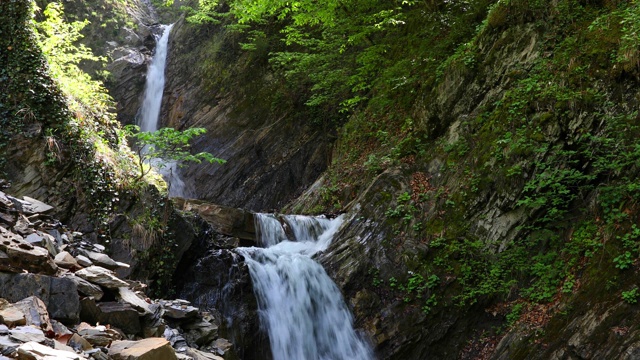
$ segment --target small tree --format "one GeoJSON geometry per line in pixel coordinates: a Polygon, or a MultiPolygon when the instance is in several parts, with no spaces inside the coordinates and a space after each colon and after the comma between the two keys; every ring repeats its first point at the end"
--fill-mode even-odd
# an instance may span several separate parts
{"type": "Polygon", "coordinates": [[[200,135],[207,131],[203,128],[190,128],[183,131],[179,131],[172,128],[162,128],[154,132],[140,132],[139,126],[135,125],[128,125],[124,127],[128,135],[135,139],[137,146],[138,164],[140,173],[136,181],[141,180],[151,169],[151,165],[145,169],[144,164],[150,160],[158,158],[168,161],[187,162],[193,162],[200,163],[203,161],[222,164],[226,162],[225,160],[218,158],[207,152],[202,152],[194,154],[190,153],[191,147],[190,142],[193,137],[200,135]]]}

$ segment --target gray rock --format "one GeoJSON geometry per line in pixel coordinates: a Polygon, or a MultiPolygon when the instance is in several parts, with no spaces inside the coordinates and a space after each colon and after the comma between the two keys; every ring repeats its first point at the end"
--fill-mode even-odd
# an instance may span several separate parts
{"type": "Polygon", "coordinates": [[[7,335],[9,332],[9,328],[4,324],[0,324],[0,335],[7,335]]]}
{"type": "Polygon", "coordinates": [[[68,328],[61,323],[55,320],[50,320],[53,330],[54,333],[56,338],[59,338],[65,336],[69,336],[73,334],[68,328]]]}
{"type": "Polygon", "coordinates": [[[222,338],[217,338],[212,345],[214,347],[226,353],[229,350],[233,347],[233,345],[229,340],[222,338]]]}
{"type": "Polygon", "coordinates": [[[191,348],[186,349],[186,355],[190,356],[193,360],[223,360],[225,359],[217,355],[211,353],[205,352],[191,348]]]}
{"type": "Polygon", "coordinates": [[[22,325],[26,325],[26,319],[25,315],[21,310],[21,309],[11,304],[4,299],[0,299],[0,323],[6,324],[6,326],[12,327],[22,325]]]}
{"type": "Polygon", "coordinates": [[[149,304],[141,298],[135,293],[127,287],[118,288],[118,292],[119,298],[122,302],[130,304],[134,308],[142,313],[151,314],[152,312],[149,307],[149,304]]]}
{"type": "Polygon", "coordinates": [[[115,261],[108,256],[108,255],[96,252],[83,249],[77,250],[83,255],[89,258],[95,265],[103,267],[112,270],[118,269],[119,265],[115,261]]]}
{"type": "Polygon", "coordinates": [[[68,345],[76,351],[84,351],[93,349],[93,346],[85,339],[81,336],[76,333],[71,336],[68,341],[67,344],[68,345]]]}
{"type": "Polygon", "coordinates": [[[199,309],[195,307],[183,303],[180,303],[178,299],[174,301],[160,301],[160,303],[163,307],[165,311],[164,317],[167,317],[178,320],[182,319],[193,318],[198,315],[199,309]]]}
{"type": "Polygon", "coordinates": [[[185,331],[185,337],[190,344],[196,344],[200,346],[205,345],[210,343],[217,338],[218,334],[218,326],[210,322],[203,319],[199,319],[201,320],[195,322],[182,325],[182,327],[185,331]]]}
{"type": "Polygon", "coordinates": [[[77,262],[82,266],[84,267],[88,267],[93,265],[93,263],[90,259],[83,255],[77,255],[76,258],[77,262]]]}
{"type": "Polygon", "coordinates": [[[29,243],[35,246],[41,246],[43,245],[44,237],[40,235],[37,233],[33,233],[27,236],[26,236],[24,240],[29,243]]]}
{"type": "Polygon", "coordinates": [[[63,278],[57,278],[44,275],[30,274],[14,274],[0,273],[0,296],[10,301],[15,302],[36,294],[45,304],[50,317],[65,323],[73,323],[77,322],[79,318],[80,308],[77,285],[69,279],[63,278]]]}
{"type": "Polygon", "coordinates": [[[6,256],[6,261],[9,266],[16,268],[22,268],[34,273],[41,273],[51,275],[56,273],[58,269],[46,249],[40,247],[36,247],[24,240],[20,235],[12,233],[0,226],[0,249],[6,256]]]}
{"type": "Polygon", "coordinates": [[[81,301],[82,308],[81,313],[82,319],[92,323],[108,324],[121,330],[127,334],[136,334],[140,333],[142,329],[140,321],[140,315],[131,305],[115,302],[105,302],[97,303],[90,298],[86,298],[81,301]]]}
{"type": "Polygon", "coordinates": [[[21,343],[16,341],[12,339],[8,335],[6,336],[0,336],[0,353],[6,355],[10,355],[16,352],[21,343]]]}
{"type": "Polygon", "coordinates": [[[116,360],[135,360],[139,359],[170,360],[176,360],[177,358],[175,353],[168,341],[162,338],[150,338],[137,341],[114,341],[109,349],[109,356],[116,360]]]}
{"type": "Polygon", "coordinates": [[[128,283],[125,282],[116,277],[113,272],[105,268],[93,265],[86,268],[80,270],[75,273],[77,276],[82,278],[88,281],[110,289],[116,289],[120,287],[127,287],[128,283]]]}
{"type": "Polygon", "coordinates": [[[103,290],[100,286],[93,284],[88,281],[77,276],[71,273],[68,273],[63,276],[69,279],[75,283],[80,293],[87,296],[91,296],[97,301],[101,300],[104,294],[103,290]]]}
{"type": "Polygon", "coordinates": [[[17,341],[25,343],[28,342],[34,342],[41,343],[45,341],[45,336],[43,331],[33,326],[27,326],[20,326],[10,330],[9,333],[10,338],[17,341]]]}
{"type": "Polygon", "coordinates": [[[36,342],[30,342],[20,345],[18,348],[19,359],[32,359],[36,360],[41,359],[48,359],[71,360],[80,360],[84,358],[79,355],[72,352],[54,349],[36,342]]]}
{"type": "Polygon", "coordinates": [[[80,265],[72,255],[66,251],[62,251],[55,256],[54,261],[56,265],[62,268],[69,269],[80,269],[81,267],[80,265]]]}
{"type": "Polygon", "coordinates": [[[47,213],[54,209],[54,207],[35,199],[25,196],[23,196],[23,198],[28,204],[26,207],[26,212],[24,206],[22,210],[26,213],[47,213]]]}
{"type": "Polygon", "coordinates": [[[14,306],[22,311],[25,315],[27,325],[34,326],[46,332],[53,332],[53,327],[47,311],[46,306],[42,300],[34,296],[32,296],[15,303],[14,306]]]}
{"type": "MultiPolygon", "coordinates": [[[[118,340],[122,338],[118,332],[114,330],[101,325],[93,327],[88,324],[83,322],[76,329],[78,334],[91,345],[100,347],[102,346],[106,346],[113,341],[118,340]]],[[[82,346],[86,348],[86,344],[83,343],[82,346]]]]}

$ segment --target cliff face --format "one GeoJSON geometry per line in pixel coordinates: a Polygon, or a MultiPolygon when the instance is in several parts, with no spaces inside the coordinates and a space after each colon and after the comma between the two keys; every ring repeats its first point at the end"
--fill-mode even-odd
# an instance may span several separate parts
{"type": "MultiPolygon", "coordinates": [[[[229,160],[225,165],[193,165],[182,171],[192,196],[233,207],[261,210],[278,208],[307,213],[346,211],[346,222],[330,248],[318,257],[341,288],[354,313],[356,325],[368,335],[381,359],[510,359],[637,358],[640,332],[636,331],[638,291],[640,164],[638,102],[640,97],[637,26],[638,5],[607,1],[509,1],[493,3],[478,30],[416,87],[400,94],[398,102],[410,103],[409,110],[393,118],[394,103],[384,111],[359,108],[336,133],[307,120],[308,109],[267,62],[270,43],[250,53],[238,47],[239,36],[214,25],[190,25],[179,19],[172,32],[162,119],[165,125],[180,128],[195,126],[209,129],[195,148],[229,160]]],[[[79,164],[58,161],[53,169],[45,165],[53,143],[45,131],[52,123],[41,103],[56,102],[56,93],[36,90],[50,97],[30,99],[27,91],[16,92],[13,83],[3,82],[3,93],[15,93],[16,98],[3,98],[3,104],[25,104],[34,109],[32,116],[13,107],[3,124],[23,126],[6,146],[7,170],[16,194],[40,198],[65,211],[71,223],[98,238],[101,233],[87,205],[94,198],[67,180],[79,164]]],[[[247,275],[228,245],[186,234],[186,239],[169,238],[169,245],[182,244],[175,260],[187,253],[177,272],[186,293],[204,306],[218,306],[222,284],[235,283],[232,295],[247,322],[236,329],[241,353],[257,358],[255,346],[266,339],[250,340],[258,328],[247,275]],[[201,270],[216,274],[230,268],[238,271],[236,279],[197,277],[201,270]]],[[[153,228],[159,235],[189,227],[157,197],[139,196],[134,192],[120,199],[116,210],[107,202],[101,213],[109,216],[111,226],[121,257],[133,256],[127,247],[149,251],[143,226],[173,213],[169,230],[153,228]],[[159,204],[150,212],[144,203],[150,199],[159,204]]],[[[132,122],[138,107],[152,45],[148,33],[136,36],[113,58],[111,84],[122,122],[132,122]]],[[[11,52],[4,52],[2,68],[23,76],[11,52]]],[[[157,256],[169,256],[171,249],[156,247],[157,256]]],[[[91,167],[99,174],[109,173],[101,167],[91,167]]],[[[170,277],[173,269],[159,269],[170,277]]]]}
{"type": "Polygon", "coordinates": [[[260,54],[248,54],[239,50],[238,37],[227,32],[220,26],[193,26],[181,20],[175,26],[170,42],[170,53],[166,71],[167,79],[162,117],[164,125],[180,129],[188,127],[205,127],[209,132],[193,146],[199,151],[208,151],[228,161],[223,165],[190,165],[183,173],[190,191],[189,196],[229,206],[242,207],[252,210],[266,210],[279,208],[313,182],[326,167],[329,161],[329,152],[332,136],[300,117],[305,112],[289,99],[274,99],[273,94],[286,85],[276,80],[260,54]]]}

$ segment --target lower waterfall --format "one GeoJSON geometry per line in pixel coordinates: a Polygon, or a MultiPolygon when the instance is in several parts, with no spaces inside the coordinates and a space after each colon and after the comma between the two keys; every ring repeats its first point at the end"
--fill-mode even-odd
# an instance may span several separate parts
{"type": "Polygon", "coordinates": [[[343,300],[341,292],[325,271],[322,266],[312,259],[312,255],[327,248],[342,222],[341,216],[332,220],[322,217],[312,217],[292,215],[283,217],[285,228],[274,215],[256,214],[256,223],[261,243],[267,248],[238,248],[238,252],[243,255],[248,266],[259,308],[262,326],[267,330],[274,360],[366,360],[373,359],[372,351],[367,343],[359,337],[353,327],[353,318],[343,300]]]}

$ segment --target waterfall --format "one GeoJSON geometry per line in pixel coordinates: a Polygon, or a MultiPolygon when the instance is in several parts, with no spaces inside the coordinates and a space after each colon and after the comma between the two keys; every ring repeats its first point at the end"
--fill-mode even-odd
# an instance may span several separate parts
{"type": "MultiPolygon", "coordinates": [[[[159,117],[160,113],[165,81],[165,68],[168,49],[168,43],[169,37],[173,24],[169,25],[162,25],[162,35],[156,39],[156,44],[155,53],[147,72],[143,103],[140,109],[138,123],[141,132],[153,132],[158,130],[159,117]]],[[[185,184],[178,173],[177,161],[165,161],[161,159],[154,159],[149,162],[164,178],[169,186],[169,196],[176,196],[185,197],[185,184]]]]}
{"type": "Polygon", "coordinates": [[[260,240],[268,248],[237,248],[238,252],[243,255],[248,266],[259,308],[261,322],[268,333],[274,360],[365,360],[374,359],[368,344],[361,339],[353,328],[353,319],[342,297],[340,290],[327,274],[323,267],[312,259],[312,255],[327,248],[342,222],[342,216],[332,220],[321,217],[312,217],[292,215],[282,217],[287,231],[275,216],[266,214],[257,214],[256,223],[260,240]],[[286,232],[292,233],[292,239],[287,238],[286,232]]]}

